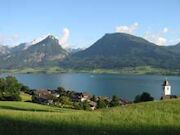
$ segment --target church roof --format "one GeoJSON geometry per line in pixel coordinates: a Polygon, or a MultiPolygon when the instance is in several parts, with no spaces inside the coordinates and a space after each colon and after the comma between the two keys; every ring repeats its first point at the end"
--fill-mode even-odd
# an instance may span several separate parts
{"type": "Polygon", "coordinates": [[[168,81],[166,80],[165,80],[162,85],[163,86],[169,86],[170,85],[168,81]]]}

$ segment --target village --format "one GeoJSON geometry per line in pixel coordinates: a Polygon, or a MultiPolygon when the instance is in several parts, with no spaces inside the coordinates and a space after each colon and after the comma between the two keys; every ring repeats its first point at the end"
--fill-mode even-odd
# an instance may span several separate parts
{"type": "MultiPolygon", "coordinates": [[[[32,98],[32,102],[38,103],[41,104],[56,106],[61,107],[76,109],[93,110],[101,108],[105,108],[117,106],[122,105],[132,104],[133,103],[132,101],[124,100],[116,96],[113,96],[112,98],[105,96],[99,96],[91,95],[90,93],[86,92],[78,92],[66,90],[62,87],[59,87],[55,90],[45,89],[41,89],[33,90],[32,98]]],[[[171,94],[171,86],[166,78],[162,85],[163,94],[162,95],[160,99],[163,100],[175,98],[177,98],[177,96],[171,94]]],[[[149,95],[149,94],[145,92],[141,94],[143,95],[137,95],[135,98],[134,104],[135,103],[148,101],[152,101],[155,99],[149,95]]]]}
{"type": "Polygon", "coordinates": [[[56,106],[61,107],[77,109],[92,110],[94,110],[98,108],[106,108],[120,105],[124,105],[133,103],[127,100],[123,100],[117,97],[118,96],[113,96],[112,98],[104,96],[99,96],[91,95],[90,93],[86,92],[76,92],[63,89],[65,88],[59,87],[56,89],[58,90],[42,89],[33,90],[32,98],[32,102],[43,104],[56,106]]]}

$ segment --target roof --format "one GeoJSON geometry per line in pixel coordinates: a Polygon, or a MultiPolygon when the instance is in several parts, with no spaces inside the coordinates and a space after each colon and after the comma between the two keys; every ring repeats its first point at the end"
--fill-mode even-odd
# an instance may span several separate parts
{"type": "Polygon", "coordinates": [[[97,103],[93,101],[91,101],[88,103],[92,106],[97,106],[97,103]]]}
{"type": "Polygon", "coordinates": [[[87,92],[85,92],[81,93],[82,96],[86,96],[91,97],[91,94],[87,92]]]}
{"type": "Polygon", "coordinates": [[[170,86],[170,85],[167,79],[163,82],[162,86],[170,86]]]}
{"type": "Polygon", "coordinates": [[[49,92],[51,91],[45,90],[37,90],[34,92],[36,97],[46,99],[53,99],[53,95],[49,92]]]}

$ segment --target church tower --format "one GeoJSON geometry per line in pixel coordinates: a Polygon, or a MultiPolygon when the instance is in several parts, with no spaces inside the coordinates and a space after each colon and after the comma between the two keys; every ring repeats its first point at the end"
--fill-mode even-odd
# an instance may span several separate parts
{"type": "Polygon", "coordinates": [[[166,80],[168,79],[166,79],[163,84],[162,86],[163,88],[163,96],[171,96],[171,87],[168,81],[166,80]]]}

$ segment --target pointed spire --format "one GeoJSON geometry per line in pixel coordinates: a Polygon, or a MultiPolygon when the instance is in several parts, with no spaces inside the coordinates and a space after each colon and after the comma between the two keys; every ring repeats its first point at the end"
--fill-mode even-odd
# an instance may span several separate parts
{"type": "Polygon", "coordinates": [[[166,76],[164,83],[163,81],[163,86],[169,86],[170,85],[167,79],[167,78],[166,76]]]}

